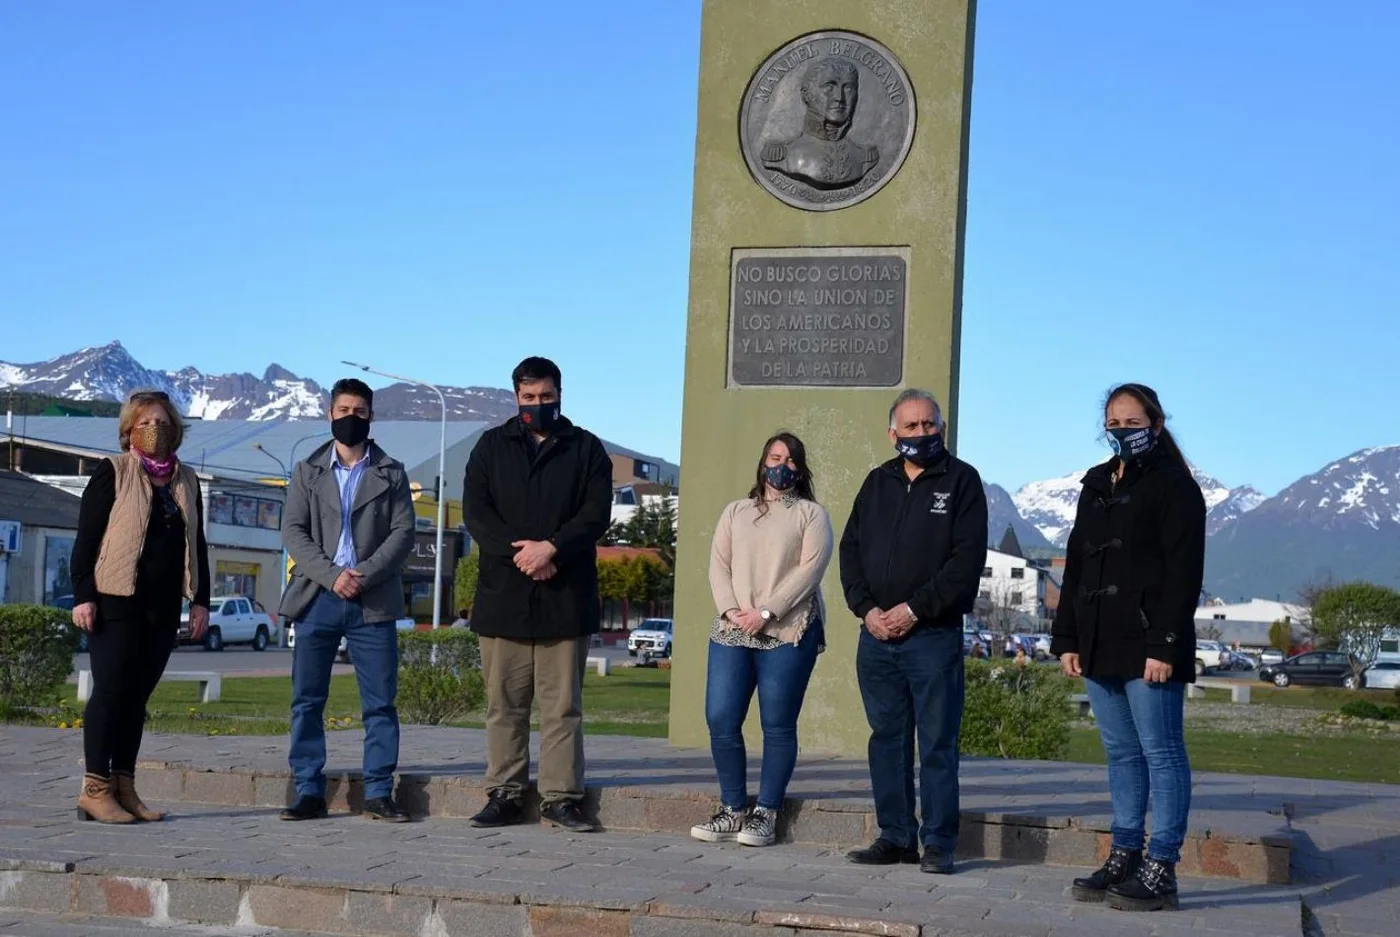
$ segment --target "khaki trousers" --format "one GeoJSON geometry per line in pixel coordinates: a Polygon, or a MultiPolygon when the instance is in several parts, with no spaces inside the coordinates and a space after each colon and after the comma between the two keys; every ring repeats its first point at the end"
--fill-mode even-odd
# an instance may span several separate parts
{"type": "Polygon", "coordinates": [[[584,762],[581,689],[586,666],[589,637],[537,640],[480,637],[483,674],[487,698],[486,726],[488,753],[486,784],[489,793],[501,790],[516,798],[523,795],[529,782],[529,740],[532,703],[538,702],[541,723],[538,788],[542,804],[581,800],[584,795],[584,762]]]}

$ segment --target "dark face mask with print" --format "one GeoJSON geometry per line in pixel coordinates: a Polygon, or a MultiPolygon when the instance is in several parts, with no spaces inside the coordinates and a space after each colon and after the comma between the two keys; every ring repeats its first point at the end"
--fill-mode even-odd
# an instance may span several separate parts
{"type": "Polygon", "coordinates": [[[1154,448],[1157,437],[1150,427],[1116,427],[1108,429],[1110,447],[1119,458],[1125,461],[1131,461],[1145,455],[1154,448]]]}
{"type": "Polygon", "coordinates": [[[561,408],[558,402],[545,404],[519,405],[519,418],[522,425],[530,431],[547,435],[556,427],[561,417],[561,408]]]}
{"type": "Polygon", "coordinates": [[[895,444],[896,453],[911,463],[921,468],[926,467],[934,462],[944,451],[944,441],[941,434],[937,434],[898,438],[895,444]]]}
{"type": "Polygon", "coordinates": [[[370,420],[355,414],[349,414],[335,419],[331,423],[332,435],[336,441],[347,447],[356,447],[363,443],[369,438],[370,428],[370,420]]]}
{"type": "Polygon", "coordinates": [[[778,491],[787,491],[795,486],[797,479],[797,472],[787,464],[783,463],[766,467],[765,472],[765,479],[768,485],[778,491]]]}

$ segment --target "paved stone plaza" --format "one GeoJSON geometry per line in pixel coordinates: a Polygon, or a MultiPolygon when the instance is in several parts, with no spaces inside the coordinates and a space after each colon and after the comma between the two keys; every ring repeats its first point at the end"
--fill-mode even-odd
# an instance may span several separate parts
{"type": "MultiPolygon", "coordinates": [[[[844,862],[841,852],[864,839],[863,767],[847,759],[805,759],[797,772],[795,828],[813,803],[839,809],[815,811],[861,818],[861,826],[812,824],[813,835],[860,834],[829,844],[802,841],[760,850],[696,844],[673,829],[570,835],[532,824],[503,831],[473,830],[449,809],[413,824],[388,827],[342,813],[323,823],[278,822],[275,807],[255,805],[260,781],[269,792],[285,790],[283,739],[160,737],[149,739],[143,776],[180,789],[150,796],[177,810],[169,823],[126,828],[77,823],[71,810],[82,768],[79,733],[4,727],[0,742],[0,934],[125,936],[150,932],[220,934],[498,935],[615,934],[727,937],[831,933],[1096,937],[1109,934],[1391,937],[1400,932],[1400,787],[1231,776],[1197,778],[1197,840],[1209,852],[1210,825],[1286,836],[1292,844],[1292,885],[1257,884],[1219,875],[1184,880],[1181,912],[1134,917],[1069,901],[1064,891],[1076,868],[1027,855],[1019,859],[965,858],[951,878],[922,875],[915,867],[859,868],[844,862]],[[249,793],[240,805],[209,803],[228,794],[227,784],[249,793]]],[[[675,750],[654,739],[591,738],[590,783],[598,787],[603,813],[674,825],[710,807],[707,753],[675,750]],[[645,803],[640,812],[619,806],[628,797],[645,803]]],[[[975,760],[964,770],[965,829],[995,818],[1062,822],[1062,830],[1093,829],[1107,805],[1101,768],[975,760]]],[[[475,783],[480,773],[480,732],[410,728],[404,735],[403,771],[420,785],[409,797],[447,797],[450,780],[475,783]]],[[[358,762],[359,733],[332,734],[332,766],[341,774],[358,762]]],[[[354,784],[343,782],[341,801],[353,802],[354,784]]]]}

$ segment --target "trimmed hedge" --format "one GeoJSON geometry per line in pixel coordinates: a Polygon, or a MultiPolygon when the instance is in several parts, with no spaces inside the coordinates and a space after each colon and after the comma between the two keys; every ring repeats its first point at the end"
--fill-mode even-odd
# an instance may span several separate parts
{"type": "Polygon", "coordinates": [[[399,634],[399,665],[397,707],[402,720],[410,724],[436,725],[460,718],[480,708],[485,698],[484,683],[480,669],[481,659],[477,634],[467,629],[445,628],[432,631],[403,632],[399,634]]]}
{"type": "Polygon", "coordinates": [[[61,695],[61,689],[73,669],[73,657],[78,647],[79,633],[72,623],[71,613],[63,609],[32,605],[0,605],[0,715],[17,709],[56,705],[61,695]]]}
{"type": "Polygon", "coordinates": [[[969,659],[964,662],[966,671],[966,700],[963,714],[960,749],[963,754],[1011,759],[1062,760],[1068,752],[1072,713],[1070,703],[1072,683],[1055,668],[1042,665],[1019,666],[1009,661],[992,662],[969,659]]]}

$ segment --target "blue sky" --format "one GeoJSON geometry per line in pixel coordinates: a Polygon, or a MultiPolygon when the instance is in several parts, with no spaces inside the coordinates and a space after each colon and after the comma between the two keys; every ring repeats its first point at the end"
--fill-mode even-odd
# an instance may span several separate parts
{"type": "MultiPolygon", "coordinates": [[[[204,3],[162,0],[0,4],[0,360],[28,362],[118,338],[148,367],[260,372],[270,361],[329,384],[345,356],[440,383],[503,385],[519,357],[542,352],[563,366],[568,412],[607,437],[672,459],[678,455],[700,3],[695,0],[504,4],[455,0],[204,3]]],[[[1228,484],[1252,483],[1269,492],[1359,447],[1400,443],[1396,259],[1400,254],[1399,3],[1355,0],[1337,12],[1310,0],[1136,4],[982,2],[977,31],[964,324],[961,453],[1007,487],[1072,471],[1105,454],[1096,436],[1098,398],[1112,381],[1135,378],[1158,386],[1190,457],[1228,484]]]]}

